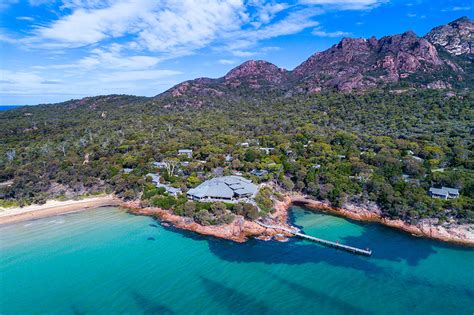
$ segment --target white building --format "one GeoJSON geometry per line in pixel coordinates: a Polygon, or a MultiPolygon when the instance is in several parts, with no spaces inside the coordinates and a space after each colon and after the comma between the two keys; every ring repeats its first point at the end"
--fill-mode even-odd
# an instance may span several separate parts
{"type": "Polygon", "coordinates": [[[185,155],[189,158],[192,158],[193,152],[193,150],[189,149],[181,149],[179,150],[178,151],[178,155],[185,155]]]}
{"type": "Polygon", "coordinates": [[[168,167],[168,163],[164,162],[155,162],[151,163],[154,164],[152,165],[158,168],[166,168],[168,167]]]}

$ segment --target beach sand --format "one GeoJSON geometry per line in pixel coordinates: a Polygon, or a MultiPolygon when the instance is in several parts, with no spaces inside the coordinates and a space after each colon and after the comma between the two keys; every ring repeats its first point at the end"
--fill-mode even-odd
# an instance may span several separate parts
{"type": "Polygon", "coordinates": [[[0,208],[0,225],[1,225],[42,218],[52,216],[94,208],[105,206],[109,206],[120,205],[120,200],[112,195],[108,195],[104,196],[95,197],[78,200],[59,201],[51,200],[42,205],[32,205],[24,207],[4,208],[0,208]]]}

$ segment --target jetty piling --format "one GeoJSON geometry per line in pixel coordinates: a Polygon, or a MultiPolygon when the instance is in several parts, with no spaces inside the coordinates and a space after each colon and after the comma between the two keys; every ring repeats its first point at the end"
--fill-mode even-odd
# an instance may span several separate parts
{"type": "Polygon", "coordinates": [[[344,250],[351,253],[367,256],[371,256],[373,252],[369,249],[362,249],[342,244],[338,242],[334,242],[322,239],[312,236],[301,233],[299,231],[280,226],[266,224],[259,221],[255,221],[260,225],[266,228],[278,229],[289,233],[304,239],[310,240],[326,246],[344,250]]]}

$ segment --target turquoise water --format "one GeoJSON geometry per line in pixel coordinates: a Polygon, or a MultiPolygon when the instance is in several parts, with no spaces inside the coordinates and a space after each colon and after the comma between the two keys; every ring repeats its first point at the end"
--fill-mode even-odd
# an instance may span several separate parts
{"type": "Polygon", "coordinates": [[[373,224],[359,224],[335,217],[308,212],[295,206],[292,218],[308,234],[372,249],[375,254],[370,258],[357,256],[300,240],[293,240],[287,243],[253,241],[243,244],[203,237],[162,227],[150,218],[129,215],[115,208],[105,208],[0,227],[0,314],[48,313],[53,314],[123,313],[134,314],[236,314],[294,313],[305,314],[472,314],[474,310],[474,251],[463,248],[417,238],[373,224]]]}

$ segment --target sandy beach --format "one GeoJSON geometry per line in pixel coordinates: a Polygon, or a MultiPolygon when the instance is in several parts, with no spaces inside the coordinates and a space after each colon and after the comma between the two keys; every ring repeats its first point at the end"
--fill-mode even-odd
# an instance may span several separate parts
{"type": "Polygon", "coordinates": [[[24,207],[4,208],[0,208],[0,225],[30,220],[73,212],[105,206],[120,205],[120,200],[112,195],[108,195],[104,196],[94,197],[78,200],[72,200],[62,201],[50,200],[42,205],[32,205],[24,207]]]}

